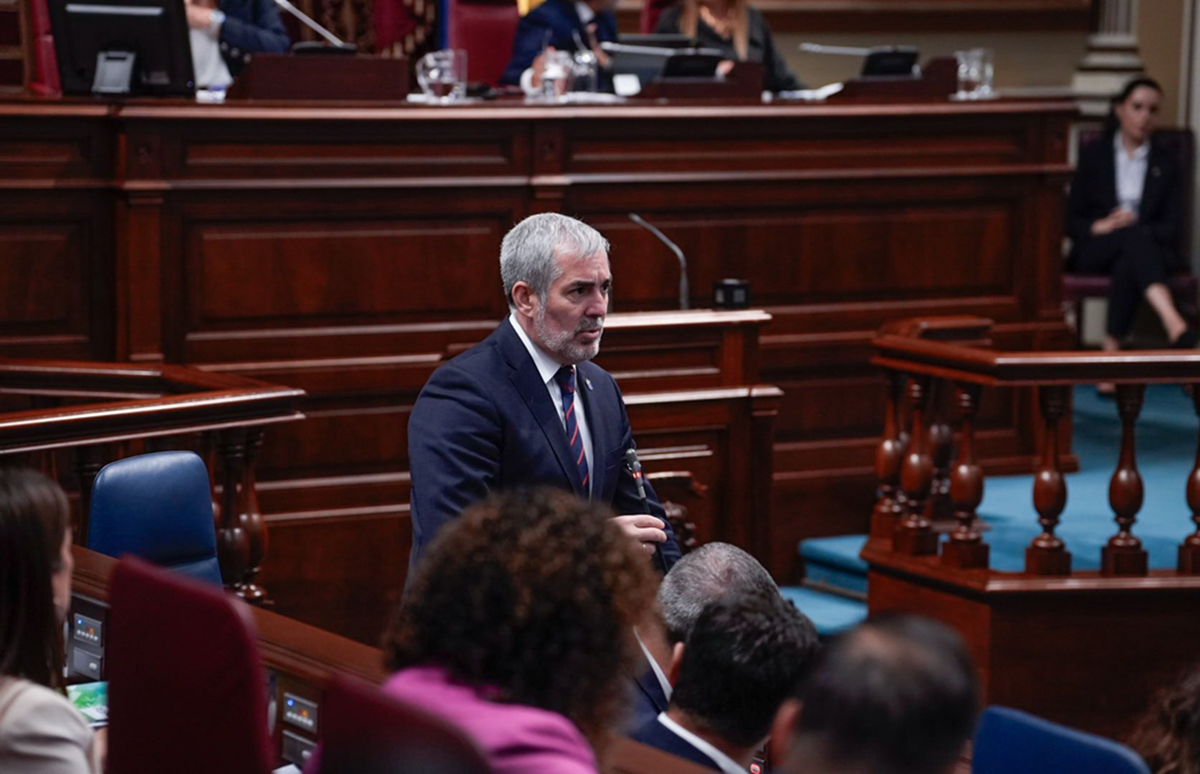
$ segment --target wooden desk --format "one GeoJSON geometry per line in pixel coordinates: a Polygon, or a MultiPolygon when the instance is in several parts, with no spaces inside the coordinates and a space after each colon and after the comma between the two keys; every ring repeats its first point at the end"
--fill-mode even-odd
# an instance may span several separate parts
{"type": "MultiPolygon", "coordinates": [[[[374,555],[339,558],[345,572],[393,573],[407,558],[394,523],[405,518],[405,431],[410,400],[442,357],[483,337],[505,313],[496,258],[501,237],[512,224],[532,212],[555,210],[584,217],[611,239],[616,310],[669,310],[677,303],[677,266],[665,248],[626,218],[634,210],[664,230],[688,252],[695,306],[706,306],[713,281],[730,276],[751,280],[754,303],[773,315],[762,331],[758,380],[784,389],[773,453],[773,521],[766,560],[778,577],[788,576],[800,536],[865,530],[873,495],[872,461],[885,400],[882,378],[868,365],[871,335],[889,318],[969,313],[994,319],[996,345],[1007,350],[1065,347],[1069,341],[1057,299],[1067,128],[1075,107],[1064,101],[829,105],[553,107],[490,105],[449,109],[0,101],[0,350],[15,355],[190,363],[306,388],[305,427],[267,445],[259,467],[262,503],[273,528],[339,519],[357,521],[362,546],[394,542],[374,555]]],[[[1008,394],[984,407],[979,451],[990,472],[1029,470],[1036,446],[1029,400],[1008,394]]]]}

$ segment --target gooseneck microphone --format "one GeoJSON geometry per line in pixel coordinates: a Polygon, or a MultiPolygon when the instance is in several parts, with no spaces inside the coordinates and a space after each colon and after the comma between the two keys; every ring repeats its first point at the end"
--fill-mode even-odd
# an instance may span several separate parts
{"type": "Polygon", "coordinates": [[[355,47],[342,41],[326,28],[314,20],[294,5],[288,0],[274,0],[275,4],[281,9],[293,16],[321,36],[333,46],[343,50],[355,47]]]}
{"type": "MultiPolygon", "coordinates": [[[[641,504],[643,513],[647,514],[651,513],[644,482],[644,478],[641,464],[635,450],[632,446],[626,451],[624,459],[627,467],[633,477],[641,504]]],[[[665,575],[667,568],[660,544],[655,548],[654,560],[659,570],[665,575]]]]}
{"type": "Polygon", "coordinates": [[[656,227],[648,222],[636,213],[629,213],[630,220],[648,231],[670,249],[676,256],[680,266],[679,294],[680,302],[679,308],[683,310],[689,309],[689,299],[690,293],[689,288],[687,260],[681,248],[666,236],[656,227]]]}

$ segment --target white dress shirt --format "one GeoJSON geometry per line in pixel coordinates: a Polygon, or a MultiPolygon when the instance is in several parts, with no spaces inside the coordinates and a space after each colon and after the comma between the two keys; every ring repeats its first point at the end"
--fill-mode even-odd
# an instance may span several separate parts
{"type": "Polygon", "coordinates": [[[189,34],[196,86],[199,88],[225,87],[232,83],[232,77],[220,51],[217,35],[209,30],[202,30],[191,28],[189,34]]]}
{"type": "Polygon", "coordinates": [[[659,714],[657,720],[673,732],[691,744],[713,760],[724,774],[747,774],[747,769],[740,766],[737,762],[705,740],[687,730],[671,719],[665,712],[659,714]]]}
{"type": "Polygon", "coordinates": [[[644,643],[635,626],[634,630],[635,638],[645,657],[649,663],[658,683],[668,703],[671,698],[673,688],[659,664],[644,643]]]}
{"type": "Polygon", "coordinates": [[[1125,150],[1122,144],[1120,131],[1114,135],[1114,145],[1117,195],[1118,203],[1122,208],[1127,209],[1136,215],[1139,211],[1147,170],[1150,145],[1148,141],[1142,143],[1131,156],[1125,150]]]}
{"type": "MultiPolygon", "coordinates": [[[[543,381],[563,427],[565,436],[566,421],[560,385],[555,377],[562,365],[533,343],[514,316],[510,314],[509,321],[532,358],[543,381]]],[[[589,471],[587,490],[590,497],[594,476],[589,472],[594,470],[594,457],[591,437],[586,414],[583,403],[579,396],[581,389],[586,389],[584,379],[580,377],[576,367],[576,388],[573,400],[577,422],[589,471]]]]}

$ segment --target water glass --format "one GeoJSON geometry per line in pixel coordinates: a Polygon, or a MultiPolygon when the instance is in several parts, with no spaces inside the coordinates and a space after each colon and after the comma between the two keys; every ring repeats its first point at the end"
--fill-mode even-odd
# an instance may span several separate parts
{"type": "Polygon", "coordinates": [[[416,70],[417,79],[421,89],[428,99],[444,104],[463,99],[466,93],[467,77],[467,52],[463,50],[447,50],[428,53],[419,60],[416,70]]]}
{"type": "Polygon", "coordinates": [[[993,96],[993,79],[994,71],[992,51],[986,48],[975,48],[956,52],[958,83],[957,99],[986,99],[993,96]]]}
{"type": "Polygon", "coordinates": [[[599,65],[598,60],[594,52],[588,49],[580,49],[573,53],[572,82],[572,91],[579,92],[599,92],[599,65]]]}
{"type": "Polygon", "coordinates": [[[562,101],[566,94],[571,88],[574,69],[574,57],[570,51],[546,51],[542,56],[543,64],[541,83],[541,95],[543,100],[550,102],[562,101]]]}

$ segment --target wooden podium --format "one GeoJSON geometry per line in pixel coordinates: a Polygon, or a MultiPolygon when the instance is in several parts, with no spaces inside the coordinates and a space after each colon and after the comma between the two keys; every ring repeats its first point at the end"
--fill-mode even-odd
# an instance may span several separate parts
{"type": "Polygon", "coordinates": [[[228,98],[238,100],[283,100],[302,101],[315,100],[404,102],[409,90],[408,58],[382,58],[370,56],[255,54],[229,90],[228,98]]]}

